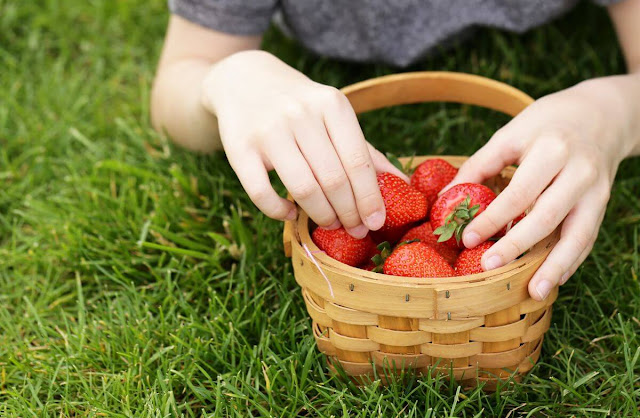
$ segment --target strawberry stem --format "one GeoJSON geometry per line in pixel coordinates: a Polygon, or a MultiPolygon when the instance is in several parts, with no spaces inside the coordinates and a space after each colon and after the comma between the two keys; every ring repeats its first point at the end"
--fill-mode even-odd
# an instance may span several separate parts
{"type": "Polygon", "coordinates": [[[480,208],[480,205],[476,205],[469,207],[471,203],[471,198],[469,195],[459,204],[453,210],[445,219],[445,223],[433,231],[433,235],[439,235],[438,242],[443,242],[455,237],[457,243],[461,243],[463,231],[466,227],[476,215],[480,208]]]}
{"type": "Polygon", "coordinates": [[[411,175],[415,169],[412,167],[415,154],[411,156],[407,163],[404,166],[400,161],[394,154],[390,153],[386,153],[387,159],[397,168],[401,171],[408,176],[412,176],[411,175]]]}

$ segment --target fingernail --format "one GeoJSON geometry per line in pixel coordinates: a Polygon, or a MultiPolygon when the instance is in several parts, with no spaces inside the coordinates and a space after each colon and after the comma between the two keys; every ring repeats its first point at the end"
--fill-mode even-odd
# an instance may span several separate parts
{"type": "Polygon", "coordinates": [[[361,224],[356,227],[348,229],[347,230],[348,233],[355,238],[360,239],[364,238],[367,235],[368,231],[369,231],[367,227],[361,224]]]}
{"type": "Polygon", "coordinates": [[[322,228],[326,230],[333,230],[337,229],[341,227],[341,224],[339,220],[335,220],[332,224],[322,228]]]}
{"type": "Polygon", "coordinates": [[[566,272],[561,278],[560,285],[564,285],[568,280],[570,276],[569,272],[566,272]]]}
{"type": "Polygon", "coordinates": [[[477,246],[480,242],[481,238],[480,238],[479,234],[476,233],[472,231],[465,231],[465,234],[463,238],[464,245],[468,248],[472,248],[477,246]]]}
{"type": "Polygon", "coordinates": [[[503,265],[501,257],[497,255],[493,255],[488,258],[485,262],[485,266],[486,270],[490,270],[498,268],[502,266],[503,265]]]}
{"type": "Polygon", "coordinates": [[[550,292],[553,286],[553,285],[550,281],[546,280],[543,280],[537,284],[536,289],[536,290],[538,294],[542,300],[546,299],[550,292]]]}
{"type": "Polygon", "coordinates": [[[383,225],[385,220],[385,215],[382,211],[377,211],[365,218],[365,223],[369,230],[376,230],[380,229],[383,225]]]}
{"type": "Polygon", "coordinates": [[[296,219],[297,214],[297,210],[294,208],[290,210],[286,216],[285,219],[286,220],[292,221],[296,219]]]}

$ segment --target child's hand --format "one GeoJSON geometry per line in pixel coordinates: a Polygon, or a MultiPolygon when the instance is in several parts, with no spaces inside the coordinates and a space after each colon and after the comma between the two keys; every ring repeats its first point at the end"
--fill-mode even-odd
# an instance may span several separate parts
{"type": "Polygon", "coordinates": [[[560,240],[529,283],[529,294],[538,301],[546,298],[552,288],[559,283],[564,284],[586,258],[593,245],[608,202],[611,187],[619,162],[630,153],[636,140],[638,103],[630,99],[637,96],[626,94],[633,89],[638,93],[638,75],[595,79],[538,100],[496,133],[489,142],[465,163],[452,183],[481,182],[498,173],[506,166],[515,163],[519,166],[510,184],[481,215],[469,224],[463,235],[464,246],[474,247],[492,236],[511,220],[533,205],[530,213],[484,254],[482,262],[485,270],[497,268],[513,260],[548,235],[563,221],[560,240]]]}
{"type": "Polygon", "coordinates": [[[316,83],[268,53],[260,51],[246,51],[231,56],[214,65],[205,80],[202,104],[217,116],[222,143],[230,163],[251,199],[266,215],[276,219],[295,219],[295,205],[278,195],[271,186],[267,172],[275,169],[283,183],[296,201],[318,225],[331,229],[338,228],[341,224],[356,238],[363,238],[369,230],[377,230],[384,224],[385,210],[376,179],[376,171],[388,171],[407,178],[365,140],[352,107],[344,95],[337,89],[316,83]]]}

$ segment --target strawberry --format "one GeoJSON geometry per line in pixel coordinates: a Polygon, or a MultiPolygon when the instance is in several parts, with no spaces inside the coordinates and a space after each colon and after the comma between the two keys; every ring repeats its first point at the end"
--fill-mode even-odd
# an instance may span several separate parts
{"type": "Polygon", "coordinates": [[[358,267],[369,271],[374,271],[378,265],[373,261],[374,257],[381,256],[381,252],[384,247],[380,247],[383,244],[376,246],[375,245],[370,248],[369,252],[366,257],[365,261],[358,267]]]}
{"type": "Polygon", "coordinates": [[[328,255],[336,260],[351,266],[356,266],[364,262],[370,253],[372,248],[375,248],[375,244],[369,235],[362,239],[357,239],[348,234],[342,226],[341,228],[334,230],[328,230],[321,228],[316,228],[312,234],[312,238],[315,244],[328,255]]]}
{"type": "Polygon", "coordinates": [[[458,276],[470,275],[483,272],[483,269],[481,265],[481,261],[482,255],[495,243],[492,241],[486,241],[471,249],[466,249],[461,252],[456,261],[454,267],[458,276]]]}
{"type": "Polygon", "coordinates": [[[371,231],[370,234],[374,242],[379,242],[381,243],[386,241],[394,245],[399,242],[401,238],[407,231],[411,229],[414,224],[410,224],[397,227],[389,228],[387,229],[383,227],[379,230],[375,231],[371,231]]]}
{"type": "Polygon", "coordinates": [[[492,190],[483,185],[472,183],[463,183],[455,186],[443,193],[434,203],[431,209],[430,218],[430,224],[434,230],[434,234],[439,235],[438,242],[445,242],[450,246],[460,248],[463,246],[461,240],[464,229],[473,218],[484,211],[489,204],[495,199],[496,195],[492,190]]]}
{"type": "Polygon", "coordinates": [[[375,270],[376,266],[374,262],[370,261],[365,261],[364,263],[358,266],[358,268],[369,271],[373,272],[375,270]]]}
{"type": "Polygon", "coordinates": [[[400,244],[386,259],[384,262],[383,270],[385,274],[392,275],[410,277],[450,277],[455,275],[455,271],[437,251],[427,244],[418,241],[400,244]]]}
{"type": "Polygon", "coordinates": [[[455,167],[442,159],[436,158],[427,160],[420,164],[415,170],[411,178],[411,185],[424,194],[427,199],[428,206],[431,207],[436,199],[439,192],[454,179],[458,171],[455,167]]]}
{"type": "Polygon", "coordinates": [[[427,214],[428,207],[426,198],[423,194],[400,178],[390,173],[382,173],[377,176],[379,186],[386,210],[386,217],[385,222],[379,232],[387,232],[407,225],[425,218],[427,214]]]}
{"type": "Polygon", "coordinates": [[[523,213],[511,221],[500,230],[495,236],[497,237],[501,237],[505,235],[510,230],[520,221],[527,215],[523,213]]]}
{"type": "Polygon", "coordinates": [[[438,242],[438,237],[433,234],[433,230],[429,222],[427,222],[412,228],[399,240],[403,242],[406,241],[419,240],[431,246],[446,260],[451,264],[453,264],[458,256],[459,252],[457,248],[451,247],[441,242],[438,242]]]}

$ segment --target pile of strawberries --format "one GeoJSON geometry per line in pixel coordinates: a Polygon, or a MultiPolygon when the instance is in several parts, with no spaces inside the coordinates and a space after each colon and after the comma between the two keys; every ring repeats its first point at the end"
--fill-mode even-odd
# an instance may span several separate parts
{"type": "MultiPolygon", "coordinates": [[[[478,273],[483,271],[480,262],[482,256],[494,242],[490,240],[472,249],[465,249],[461,240],[463,230],[473,218],[484,211],[497,195],[492,190],[481,184],[465,183],[454,186],[438,197],[439,192],[454,179],[458,170],[443,159],[429,159],[418,166],[412,174],[410,185],[391,173],[380,173],[377,178],[386,209],[386,219],[382,229],[370,232],[364,239],[354,239],[342,228],[331,230],[316,228],[312,235],[314,243],[329,256],[348,265],[390,275],[410,277],[452,277],[478,273]]],[[[510,228],[525,215],[521,215],[509,224],[510,228]]],[[[495,237],[503,236],[507,231],[506,226],[495,237]]]]}

